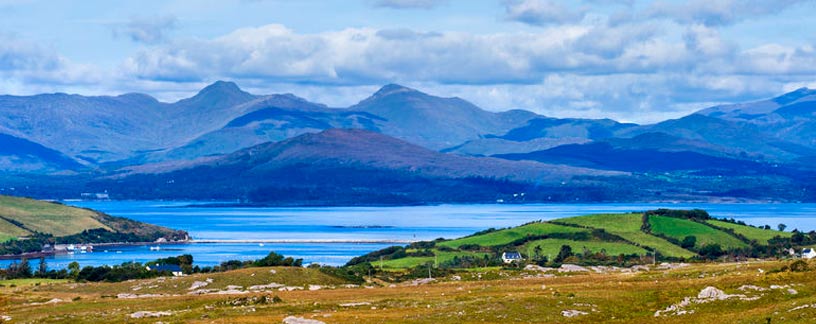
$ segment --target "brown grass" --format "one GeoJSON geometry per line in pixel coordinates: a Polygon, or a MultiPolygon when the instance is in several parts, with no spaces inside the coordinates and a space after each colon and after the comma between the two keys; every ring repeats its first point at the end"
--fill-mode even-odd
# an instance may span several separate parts
{"type": "Polygon", "coordinates": [[[413,286],[402,284],[373,288],[340,288],[340,281],[311,269],[277,269],[277,274],[271,275],[268,268],[248,269],[220,274],[205,274],[165,281],[166,285],[154,288],[153,293],[184,294],[192,281],[214,278],[213,286],[240,283],[245,285],[275,282],[292,285],[318,284],[335,288],[314,291],[270,292],[228,296],[180,296],[127,300],[102,297],[119,293],[145,293],[149,291],[131,291],[132,287],[155,284],[155,280],[110,284],[53,283],[36,286],[0,288],[0,313],[12,316],[15,321],[71,323],[111,322],[152,323],[159,321],[167,323],[280,323],[283,318],[290,315],[316,319],[329,323],[570,323],[765,323],[768,316],[772,323],[803,323],[816,321],[816,308],[789,311],[798,305],[816,304],[816,272],[766,274],[768,270],[781,267],[789,261],[769,261],[752,263],[702,264],[675,270],[655,270],[644,273],[576,274],[549,278],[535,277],[536,273],[490,270],[461,273],[462,281],[445,280],[427,285],[413,286]],[[736,289],[745,284],[763,286],[793,284],[797,294],[788,294],[784,289],[765,291],[760,299],[753,301],[726,300],[690,306],[693,314],[655,318],[654,312],[698,293],[705,286],[714,286],[730,294],[744,293],[736,289]],[[279,296],[284,302],[264,305],[235,306],[228,304],[238,298],[259,295],[279,296]],[[128,315],[139,310],[172,311],[173,316],[138,320],[130,319],[128,315]],[[573,318],[562,317],[561,311],[570,309],[585,311],[590,314],[573,318]],[[67,301],[53,305],[29,305],[58,297],[67,301]],[[344,308],[338,304],[364,301],[371,304],[344,308]],[[479,280],[486,277],[501,279],[479,280]]]}

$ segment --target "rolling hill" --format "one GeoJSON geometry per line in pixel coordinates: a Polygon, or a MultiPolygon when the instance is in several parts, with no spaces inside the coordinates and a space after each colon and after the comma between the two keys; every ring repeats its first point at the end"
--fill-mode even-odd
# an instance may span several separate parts
{"type": "Polygon", "coordinates": [[[279,142],[262,144],[221,157],[190,164],[145,166],[134,168],[125,173],[92,183],[92,188],[117,188],[116,192],[126,192],[132,197],[242,198],[257,202],[266,201],[315,201],[323,204],[341,201],[345,203],[372,203],[382,199],[381,203],[411,203],[435,201],[495,201],[498,195],[519,192],[532,185],[559,184],[580,176],[618,176],[622,173],[549,165],[536,162],[518,162],[499,159],[467,157],[441,153],[381,134],[362,130],[331,129],[315,134],[306,134],[279,142]]]}
{"type": "Polygon", "coordinates": [[[537,116],[529,111],[515,110],[499,113],[488,112],[460,98],[444,98],[432,96],[417,90],[394,84],[390,84],[383,87],[371,96],[348,108],[349,111],[359,111],[368,113],[385,118],[378,126],[382,133],[397,138],[435,150],[439,150],[455,146],[470,140],[481,138],[490,134],[503,133],[520,125],[537,116]]]}
{"type": "Polygon", "coordinates": [[[695,210],[690,211],[661,209],[639,213],[591,215],[528,223],[517,227],[502,229],[489,229],[466,237],[450,240],[439,239],[431,242],[418,242],[405,247],[393,247],[368,254],[351,260],[348,265],[353,265],[369,262],[386,270],[399,271],[432,263],[437,267],[447,268],[478,267],[502,264],[498,257],[504,252],[519,251],[524,258],[524,263],[533,263],[555,265],[562,263],[595,264],[613,264],[622,265],[629,262],[642,262],[642,257],[657,252],[659,260],[683,260],[717,258],[726,255],[737,257],[777,256],[786,252],[785,245],[795,241],[791,239],[793,233],[753,227],[741,223],[711,218],[705,211],[695,210]],[[570,255],[562,255],[565,246],[571,250],[570,255]],[[687,237],[693,237],[690,244],[686,244],[687,237]]]}
{"type": "Polygon", "coordinates": [[[36,250],[27,250],[18,252],[26,252],[39,251],[44,242],[71,243],[91,242],[96,243],[106,243],[105,238],[122,239],[108,242],[151,242],[161,238],[172,240],[186,239],[186,232],[173,230],[167,228],[119,217],[115,217],[91,210],[66,206],[61,204],[16,197],[0,196],[0,248],[7,253],[12,249],[19,248],[21,244],[32,245],[36,250]],[[28,239],[18,241],[22,236],[28,239]]]}
{"type": "Polygon", "coordinates": [[[6,172],[17,173],[53,173],[71,171],[80,171],[86,167],[77,161],[66,156],[60,152],[22,138],[0,133],[0,169],[6,172]]]}

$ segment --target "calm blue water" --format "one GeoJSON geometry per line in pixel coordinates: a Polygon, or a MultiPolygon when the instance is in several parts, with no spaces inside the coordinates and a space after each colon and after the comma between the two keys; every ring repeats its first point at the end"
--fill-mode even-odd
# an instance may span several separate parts
{"type": "MultiPolygon", "coordinates": [[[[194,239],[207,240],[429,240],[440,237],[454,238],[492,227],[510,227],[534,220],[544,220],[596,213],[640,211],[658,208],[702,208],[716,217],[734,218],[755,225],[767,225],[788,224],[788,231],[796,228],[807,231],[816,230],[816,204],[569,204],[547,205],[453,205],[397,207],[331,207],[309,208],[186,208],[187,202],[123,201],[104,202],[67,202],[72,205],[100,210],[109,214],[188,231],[194,239]]],[[[47,260],[50,268],[61,268],[73,261],[86,265],[117,264],[128,261],[146,262],[157,258],[190,253],[198,266],[213,265],[232,259],[244,260],[261,258],[271,251],[317,263],[335,265],[343,264],[351,258],[393,244],[331,243],[265,243],[263,247],[256,243],[200,243],[192,244],[164,245],[161,251],[151,251],[145,246],[111,247],[101,247],[92,253],[56,256],[47,260]]],[[[10,261],[0,261],[0,266],[6,266],[10,261]]]]}

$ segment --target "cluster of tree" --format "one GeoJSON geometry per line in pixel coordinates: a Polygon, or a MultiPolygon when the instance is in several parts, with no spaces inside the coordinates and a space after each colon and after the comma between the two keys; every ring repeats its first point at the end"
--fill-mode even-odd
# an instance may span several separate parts
{"type": "Polygon", "coordinates": [[[698,209],[687,210],[671,209],[658,209],[656,210],[651,210],[644,212],[644,217],[653,216],[663,216],[670,217],[687,219],[699,221],[703,221],[707,220],[712,219],[710,215],[704,210],[698,209]]]}
{"type": "MultiPolygon", "coordinates": [[[[59,237],[55,237],[51,234],[37,232],[24,239],[13,239],[0,244],[0,255],[17,255],[43,251],[43,247],[47,245],[52,245],[56,243],[63,244],[116,243],[153,242],[160,238],[166,238],[169,234],[158,231],[147,233],[134,233],[114,232],[101,228],[85,230],[76,234],[59,237]]],[[[172,239],[181,234],[186,234],[186,232],[173,232],[172,239]]]]}
{"type": "Polygon", "coordinates": [[[11,279],[28,278],[72,279],[80,281],[100,282],[98,281],[117,282],[134,279],[141,279],[173,275],[167,271],[157,271],[147,270],[147,265],[178,265],[184,274],[219,272],[250,267],[283,266],[302,267],[302,259],[295,259],[283,256],[271,251],[266,257],[252,261],[244,261],[234,260],[222,262],[220,265],[203,267],[193,266],[193,256],[188,254],[172,257],[163,258],[144,263],[134,262],[126,262],[119,265],[109,266],[88,266],[80,268],[79,262],[71,262],[66,269],[54,270],[48,270],[45,258],[40,258],[38,270],[34,273],[27,259],[23,259],[18,263],[14,262],[5,269],[0,269],[0,278],[11,279]]]}
{"type": "Polygon", "coordinates": [[[109,243],[113,242],[120,243],[143,242],[152,242],[165,236],[165,233],[159,232],[140,234],[132,233],[114,232],[101,228],[94,229],[88,229],[76,234],[56,238],[56,242],[60,244],[81,244],[104,243],[109,243]]]}
{"type": "Polygon", "coordinates": [[[13,239],[0,243],[0,255],[17,255],[34,252],[40,252],[45,244],[53,244],[54,240],[52,235],[43,233],[35,232],[35,233],[23,239],[13,239]]]}
{"type": "Polygon", "coordinates": [[[570,245],[562,245],[557,255],[551,260],[546,256],[542,254],[540,247],[534,248],[533,255],[529,256],[531,262],[541,266],[557,267],[564,263],[568,263],[588,265],[627,266],[637,264],[642,264],[651,261],[652,254],[643,255],[633,254],[626,255],[626,254],[611,255],[604,249],[594,252],[585,247],[579,252],[575,252],[570,245]]]}

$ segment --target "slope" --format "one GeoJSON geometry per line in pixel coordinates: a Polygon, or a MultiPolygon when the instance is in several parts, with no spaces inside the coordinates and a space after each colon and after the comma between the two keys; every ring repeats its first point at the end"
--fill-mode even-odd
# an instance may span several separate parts
{"type": "Polygon", "coordinates": [[[279,142],[262,144],[221,157],[190,165],[162,168],[134,168],[130,173],[96,183],[96,188],[111,188],[115,182],[117,190],[138,194],[183,197],[187,195],[212,198],[249,198],[254,196],[254,200],[284,199],[288,196],[294,201],[310,196],[320,200],[339,195],[346,201],[355,198],[370,201],[378,196],[384,199],[402,199],[423,192],[432,202],[435,195],[468,199],[494,201],[496,192],[522,190],[524,183],[533,184],[560,183],[578,176],[615,176],[619,173],[543,164],[535,162],[517,162],[498,159],[465,157],[437,152],[400,140],[376,133],[362,130],[330,129],[317,134],[306,134],[279,142]],[[447,191],[451,186],[461,185],[460,190],[447,191]]]}
{"type": "Polygon", "coordinates": [[[6,134],[0,133],[0,170],[17,173],[32,172],[46,173],[64,171],[78,171],[85,166],[57,151],[27,140],[6,134]]]}
{"type": "MultiPolygon", "coordinates": [[[[520,264],[558,265],[563,262],[590,264],[623,265],[644,262],[643,256],[657,251],[658,259],[670,260],[687,259],[701,260],[718,258],[728,254],[741,257],[776,257],[786,252],[785,243],[770,243],[767,239],[749,242],[733,233],[745,233],[753,237],[780,237],[790,239],[789,233],[760,229],[736,223],[711,218],[704,210],[675,210],[661,209],[641,213],[589,215],[529,223],[517,227],[485,230],[466,237],[450,240],[439,239],[431,242],[416,242],[404,247],[392,247],[352,259],[347,265],[353,266],[367,262],[376,266],[381,262],[393,271],[425,266],[430,262],[436,262],[435,266],[445,268],[465,268],[503,265],[500,255],[504,252],[518,251],[522,253],[520,264]],[[686,248],[680,247],[682,240],[688,236],[694,236],[696,243],[686,248]],[[713,244],[718,244],[721,250],[713,249],[713,244]],[[710,226],[709,222],[718,226],[710,226]]],[[[793,244],[801,246],[810,243],[793,244]]]]}
{"type": "Polygon", "coordinates": [[[382,133],[433,149],[438,150],[455,146],[470,140],[481,138],[489,134],[503,133],[535,117],[533,113],[518,110],[499,113],[488,112],[460,98],[445,98],[437,97],[409,88],[394,84],[390,84],[383,87],[370,97],[347,109],[349,110],[366,112],[385,118],[377,124],[382,133]]]}
{"type": "Polygon", "coordinates": [[[0,236],[6,239],[33,235],[37,233],[45,234],[56,238],[81,235],[84,231],[97,230],[122,234],[132,234],[140,238],[152,240],[163,237],[169,240],[183,238],[187,233],[154,225],[138,222],[123,218],[111,216],[87,209],[71,207],[56,203],[41,201],[18,197],[0,196],[0,236]]]}

